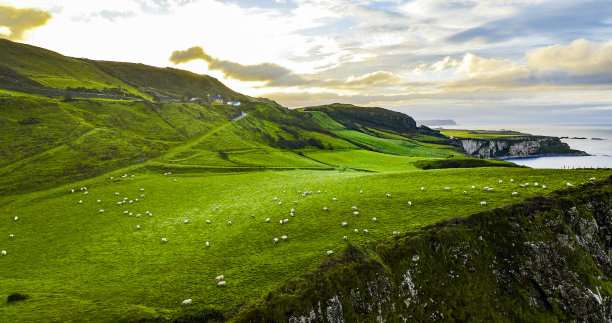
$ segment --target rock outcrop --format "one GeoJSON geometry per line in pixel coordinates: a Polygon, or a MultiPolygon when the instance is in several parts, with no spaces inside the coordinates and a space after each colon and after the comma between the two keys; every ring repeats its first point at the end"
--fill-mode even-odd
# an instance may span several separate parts
{"type": "Polygon", "coordinates": [[[479,139],[457,138],[455,139],[463,148],[468,156],[479,158],[493,158],[497,159],[523,157],[528,157],[570,155],[588,155],[584,152],[572,149],[565,143],[561,142],[559,138],[555,137],[539,136],[521,136],[517,137],[507,137],[495,139],[479,139]]]}
{"type": "Polygon", "coordinates": [[[535,197],[506,207],[493,209],[464,218],[451,220],[387,241],[378,242],[359,247],[350,246],[340,255],[330,258],[318,268],[288,282],[262,299],[259,303],[246,307],[230,320],[242,322],[387,322],[440,321],[571,321],[612,322],[612,283],[610,279],[612,252],[612,178],[606,181],[556,192],[546,197],[535,197]]]}

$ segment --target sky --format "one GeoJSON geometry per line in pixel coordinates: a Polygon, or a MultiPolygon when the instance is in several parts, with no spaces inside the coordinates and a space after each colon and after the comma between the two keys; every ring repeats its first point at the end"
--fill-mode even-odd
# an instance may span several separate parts
{"type": "Polygon", "coordinates": [[[383,107],[406,113],[417,119],[453,119],[460,123],[585,123],[612,123],[612,1],[548,0],[340,0],[336,1],[274,0],[257,1],[235,0],[0,0],[0,37],[49,49],[71,57],[142,63],[155,66],[179,68],[215,77],[236,91],[253,96],[270,98],[285,106],[292,108],[337,102],[383,107]]]}

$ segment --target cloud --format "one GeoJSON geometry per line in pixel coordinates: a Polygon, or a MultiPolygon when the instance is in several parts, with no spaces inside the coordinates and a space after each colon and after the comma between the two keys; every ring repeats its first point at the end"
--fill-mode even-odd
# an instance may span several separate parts
{"type": "Polygon", "coordinates": [[[526,56],[530,67],[536,70],[558,69],[563,70],[575,75],[591,75],[608,74],[612,73],[612,41],[604,43],[595,43],[585,39],[578,39],[567,45],[555,45],[536,49],[528,52],[526,56]]]}
{"type": "Polygon", "coordinates": [[[301,76],[296,74],[289,69],[273,63],[262,63],[254,65],[244,65],[234,62],[215,58],[205,53],[201,47],[197,46],[183,51],[179,50],[173,52],[169,60],[175,64],[185,63],[194,60],[201,59],[207,62],[209,70],[219,70],[227,77],[242,81],[264,82],[266,86],[297,86],[304,85],[310,82],[301,76]]]}
{"type": "Polygon", "coordinates": [[[8,29],[9,33],[4,33],[0,32],[0,37],[1,37],[13,40],[23,40],[25,32],[31,29],[45,25],[48,20],[53,16],[46,12],[30,8],[19,9],[8,6],[0,5],[0,27],[6,27],[2,29],[8,29]]]}
{"type": "Polygon", "coordinates": [[[114,22],[116,18],[127,18],[134,17],[136,14],[132,11],[123,12],[121,11],[114,11],[104,10],[99,13],[103,18],[104,18],[114,22]]]}

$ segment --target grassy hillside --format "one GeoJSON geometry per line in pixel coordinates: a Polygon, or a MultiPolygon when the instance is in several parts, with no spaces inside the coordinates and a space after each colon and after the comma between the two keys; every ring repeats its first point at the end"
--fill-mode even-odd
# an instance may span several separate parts
{"type": "Polygon", "coordinates": [[[514,131],[504,131],[482,130],[462,130],[446,129],[444,130],[440,130],[441,133],[446,136],[452,136],[460,138],[481,139],[492,139],[510,137],[520,137],[531,136],[527,134],[514,131]]]}
{"type": "Polygon", "coordinates": [[[298,171],[227,174],[176,172],[167,176],[144,169],[126,170],[127,178],[119,177],[123,172],[113,173],[113,181],[106,176],[45,191],[3,198],[0,202],[4,225],[0,226],[0,248],[7,251],[7,256],[2,256],[0,298],[19,291],[30,296],[27,300],[9,304],[0,302],[0,317],[12,317],[24,321],[56,320],[61,321],[82,321],[95,317],[102,321],[133,320],[161,315],[175,317],[185,311],[205,310],[226,311],[237,305],[252,302],[287,279],[315,266],[327,257],[326,250],[340,251],[350,244],[359,244],[390,236],[393,230],[404,232],[451,217],[464,216],[481,210],[480,201],[487,201],[487,208],[504,205],[512,201],[564,187],[568,181],[578,184],[593,176],[606,177],[610,171],[572,171],[493,168],[375,173],[298,171]],[[517,184],[525,182],[547,184],[548,190],[531,186],[522,190],[517,184]],[[188,310],[180,306],[180,301],[191,297],[195,302],[188,310]],[[224,274],[227,286],[218,288],[214,277],[224,274]],[[287,235],[289,240],[275,243],[271,239],[287,235]],[[495,191],[482,191],[480,187],[495,186],[495,191]],[[117,205],[125,197],[135,202],[117,205]],[[351,206],[356,206],[359,215],[352,214],[351,206]],[[86,185],[88,195],[77,189],[86,185]],[[314,191],[304,197],[300,191],[314,191]],[[519,190],[519,198],[509,194],[519,190]],[[284,218],[290,219],[288,223],[278,224],[284,218]],[[442,189],[451,186],[450,193],[442,189]]]}

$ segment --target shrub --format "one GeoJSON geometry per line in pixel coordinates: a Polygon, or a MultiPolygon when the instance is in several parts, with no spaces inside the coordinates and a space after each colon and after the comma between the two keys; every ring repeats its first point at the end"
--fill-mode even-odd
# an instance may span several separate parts
{"type": "Polygon", "coordinates": [[[11,302],[15,301],[24,300],[28,298],[28,295],[19,293],[12,293],[14,294],[10,294],[7,298],[7,302],[11,302]]]}
{"type": "Polygon", "coordinates": [[[218,151],[219,156],[223,159],[226,159],[226,161],[229,157],[227,153],[221,150],[218,151]]]}

